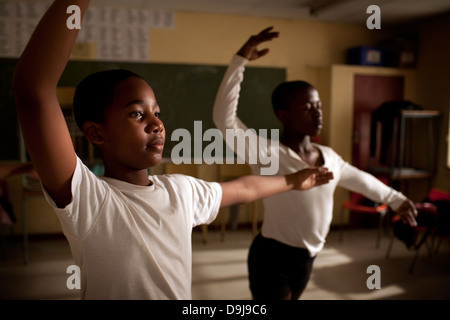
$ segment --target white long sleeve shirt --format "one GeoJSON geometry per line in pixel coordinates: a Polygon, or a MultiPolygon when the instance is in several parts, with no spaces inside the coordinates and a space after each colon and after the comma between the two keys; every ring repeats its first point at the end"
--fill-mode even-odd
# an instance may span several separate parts
{"type": "MultiPolygon", "coordinates": [[[[312,257],[317,255],[323,248],[331,224],[333,213],[333,200],[334,192],[337,186],[345,188],[350,191],[357,192],[378,203],[385,203],[395,210],[403,203],[406,198],[403,194],[389,187],[375,177],[349,164],[331,148],[318,144],[314,144],[322,154],[324,160],[324,164],[334,175],[334,179],[327,184],[304,191],[291,191],[272,196],[264,199],[264,216],[261,233],[264,237],[271,238],[291,246],[307,249],[312,257]]],[[[225,137],[227,129],[240,129],[248,134],[252,133],[237,116],[237,109],[240,89],[240,85],[243,79],[245,67],[248,61],[242,57],[234,55],[221,83],[214,106],[213,113],[214,123],[225,137]]],[[[259,141],[257,149],[247,145],[245,149],[238,149],[233,145],[227,145],[232,149],[243,159],[256,158],[261,154],[266,155],[269,151],[273,155],[277,155],[279,163],[278,175],[285,175],[310,167],[307,163],[295,152],[287,146],[269,141],[259,141]],[[257,155],[251,154],[258,151],[257,155]]],[[[255,174],[260,174],[262,166],[268,167],[259,162],[250,165],[255,174]]],[[[260,136],[256,139],[265,139],[260,136]]]]}

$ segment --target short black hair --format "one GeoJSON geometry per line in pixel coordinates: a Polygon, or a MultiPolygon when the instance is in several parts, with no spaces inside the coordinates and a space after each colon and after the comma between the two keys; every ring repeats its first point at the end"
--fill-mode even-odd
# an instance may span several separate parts
{"type": "Polygon", "coordinates": [[[131,71],[123,69],[114,69],[94,73],[83,79],[78,85],[75,91],[73,102],[73,112],[75,120],[81,131],[84,123],[87,121],[100,122],[104,122],[104,115],[106,107],[111,103],[114,97],[114,89],[118,83],[132,77],[143,78],[137,74],[131,71]]]}
{"type": "Polygon", "coordinates": [[[285,109],[289,107],[290,100],[295,93],[301,91],[308,89],[316,89],[313,85],[305,81],[299,80],[294,81],[290,81],[284,82],[278,85],[274,90],[272,94],[272,106],[276,115],[278,110],[285,109]]]}

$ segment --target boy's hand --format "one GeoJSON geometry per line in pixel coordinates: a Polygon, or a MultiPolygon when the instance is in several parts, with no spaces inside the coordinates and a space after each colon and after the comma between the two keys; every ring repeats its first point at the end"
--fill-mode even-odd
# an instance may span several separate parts
{"type": "Polygon", "coordinates": [[[418,213],[416,208],[414,204],[411,200],[407,199],[402,204],[395,212],[396,212],[404,223],[412,227],[413,227],[417,226],[417,222],[415,218],[417,217],[418,213]]]}
{"type": "Polygon", "coordinates": [[[328,172],[327,168],[320,167],[318,168],[310,168],[304,169],[292,174],[286,176],[287,182],[293,185],[293,189],[298,190],[307,190],[320,185],[327,184],[330,180],[334,178],[332,172],[328,172]]]}
{"type": "Polygon", "coordinates": [[[256,35],[252,35],[247,41],[239,50],[237,54],[251,61],[261,57],[265,55],[269,52],[269,49],[258,50],[257,47],[260,44],[266,41],[270,41],[274,38],[278,37],[279,33],[272,31],[273,27],[268,27],[260,32],[260,33],[256,35]]]}

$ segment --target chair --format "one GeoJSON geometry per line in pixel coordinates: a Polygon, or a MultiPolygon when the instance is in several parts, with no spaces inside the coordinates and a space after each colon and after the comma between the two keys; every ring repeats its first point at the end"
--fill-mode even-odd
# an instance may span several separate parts
{"type": "MultiPolygon", "coordinates": [[[[248,164],[218,164],[219,170],[219,181],[225,182],[245,175],[253,175],[252,170],[248,164]]],[[[259,216],[259,212],[262,207],[261,199],[248,204],[238,205],[234,206],[234,209],[238,210],[240,206],[247,206],[250,212],[252,224],[252,233],[255,237],[259,230],[258,224],[259,216]]],[[[221,240],[224,241],[226,232],[226,228],[227,222],[226,218],[230,216],[232,207],[222,208],[221,231],[221,240]]]]}
{"type": "Polygon", "coordinates": [[[392,231],[391,239],[386,254],[386,259],[389,259],[392,250],[393,244],[396,238],[404,242],[409,250],[413,250],[414,254],[413,259],[410,265],[408,273],[412,274],[418,258],[421,247],[425,244],[428,250],[430,257],[433,253],[433,234],[436,228],[437,218],[437,207],[431,203],[424,202],[424,203],[415,203],[418,213],[417,220],[417,227],[411,227],[403,223],[398,215],[393,215],[391,219],[392,231]]]}
{"type": "Polygon", "coordinates": [[[364,204],[365,198],[361,195],[357,193],[352,192],[349,200],[343,203],[341,210],[341,220],[339,237],[339,241],[342,242],[343,240],[343,231],[345,212],[347,211],[351,212],[355,212],[369,214],[374,214],[379,215],[379,221],[377,237],[375,246],[378,250],[380,243],[382,234],[383,224],[384,219],[389,209],[386,204],[376,204],[373,206],[369,206],[364,204]]]}
{"type": "Polygon", "coordinates": [[[433,241],[437,239],[437,244],[433,249],[435,254],[437,254],[439,250],[441,244],[444,239],[450,239],[450,192],[442,190],[437,188],[432,188],[427,197],[426,201],[428,201],[436,206],[438,216],[437,218],[436,229],[433,235],[433,241]]]}

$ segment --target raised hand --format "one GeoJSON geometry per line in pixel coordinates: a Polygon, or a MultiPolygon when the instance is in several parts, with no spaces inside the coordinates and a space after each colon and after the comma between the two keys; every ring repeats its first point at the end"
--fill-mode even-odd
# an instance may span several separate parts
{"type": "Polygon", "coordinates": [[[251,61],[259,58],[265,55],[269,52],[269,49],[267,48],[260,50],[257,49],[257,46],[263,42],[270,41],[274,38],[278,37],[279,32],[272,31],[273,27],[272,26],[263,30],[256,35],[252,35],[247,41],[239,50],[237,54],[251,61]]]}
{"type": "Polygon", "coordinates": [[[327,168],[320,167],[318,168],[309,168],[301,170],[295,173],[286,176],[288,183],[293,185],[293,189],[298,190],[307,190],[317,186],[329,183],[329,181],[333,179],[333,173],[329,172],[327,168]]]}

